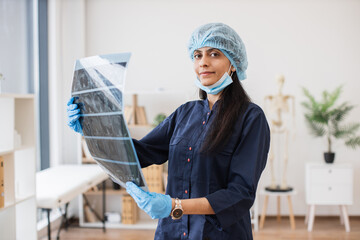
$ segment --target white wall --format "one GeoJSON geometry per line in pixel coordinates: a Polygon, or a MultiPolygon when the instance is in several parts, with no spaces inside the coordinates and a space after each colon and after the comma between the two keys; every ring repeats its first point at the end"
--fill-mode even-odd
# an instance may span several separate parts
{"type": "Polygon", "coordinates": [[[77,135],[67,127],[66,104],[69,101],[75,60],[85,56],[85,53],[84,0],[71,1],[67,0],[63,1],[51,0],[49,2],[49,78],[50,124],[50,148],[51,166],[57,165],[59,162],[66,163],[70,163],[77,162],[73,159],[76,158],[78,142],[76,138],[77,135]]]}
{"type": "MultiPolygon", "coordinates": [[[[234,28],[242,38],[247,48],[249,67],[247,73],[248,79],[243,82],[245,88],[255,103],[263,106],[264,95],[276,93],[275,77],[280,73],[285,75],[284,93],[294,95],[296,99],[296,138],[290,146],[288,183],[297,189],[298,195],[293,201],[295,214],[302,215],[306,212],[304,189],[304,170],[306,162],[322,162],[322,153],[326,148],[325,141],[311,138],[304,124],[303,110],[299,103],[304,100],[300,87],[305,86],[318,96],[325,89],[331,90],[341,84],[345,84],[342,99],[357,105],[360,101],[360,95],[356,92],[360,87],[360,74],[358,70],[360,59],[360,1],[352,0],[315,0],[295,1],[287,0],[225,1],[206,0],[191,1],[157,0],[150,1],[142,0],[88,0],[74,9],[72,1],[68,0],[61,3],[62,47],[59,57],[63,60],[57,66],[62,69],[63,77],[58,85],[63,96],[59,96],[63,109],[57,109],[65,116],[65,104],[70,94],[70,85],[72,78],[72,69],[75,58],[82,57],[78,49],[85,47],[84,56],[129,51],[133,53],[129,67],[126,87],[127,91],[152,91],[159,87],[176,93],[159,95],[145,94],[139,96],[139,103],[145,106],[150,121],[160,110],[168,114],[187,99],[196,99],[196,89],[193,84],[195,78],[186,48],[187,42],[192,31],[200,25],[210,22],[223,22],[234,28]],[[85,29],[81,29],[83,16],[85,13],[85,29]]],[[[360,183],[360,150],[354,151],[346,148],[340,142],[335,144],[336,162],[352,162],[355,169],[355,183],[360,183]]],[[[64,117],[63,124],[58,124],[61,134],[62,153],[61,160],[68,162],[76,158],[75,135],[70,133],[66,126],[64,117]]],[[[350,215],[360,215],[360,193],[359,184],[355,185],[354,205],[348,208],[350,215]]],[[[316,211],[320,214],[338,214],[338,208],[322,207],[316,211]]],[[[359,106],[350,114],[349,121],[358,121],[360,114],[359,106]]],[[[267,167],[260,183],[260,187],[267,185],[269,181],[269,171],[267,167]]],[[[275,201],[270,200],[269,213],[276,214],[275,201]]],[[[287,207],[285,201],[283,211],[287,214],[287,207]]],[[[131,101],[129,96],[126,101],[131,101]]]]}
{"type": "MultiPolygon", "coordinates": [[[[48,26],[49,36],[49,93],[50,151],[50,166],[55,166],[61,164],[67,164],[76,163],[80,153],[78,152],[80,141],[80,136],[72,131],[67,125],[66,104],[70,97],[71,86],[73,74],[73,67],[76,59],[80,58],[85,56],[85,44],[84,36],[85,32],[84,21],[84,0],[73,1],[67,0],[62,1],[54,0],[48,0],[48,16],[49,22],[48,26]]],[[[74,199],[70,205],[69,215],[77,215],[78,211],[78,200],[74,199]]]]}

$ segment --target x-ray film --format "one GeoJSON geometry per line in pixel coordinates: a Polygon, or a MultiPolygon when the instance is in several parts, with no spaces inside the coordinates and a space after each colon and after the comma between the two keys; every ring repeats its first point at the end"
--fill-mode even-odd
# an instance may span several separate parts
{"type": "Polygon", "coordinates": [[[75,103],[79,104],[81,112],[80,119],[83,129],[83,133],[86,143],[93,158],[111,178],[115,182],[124,187],[127,181],[132,181],[143,189],[148,190],[141,169],[128,128],[123,113],[124,106],[123,97],[123,93],[128,62],[130,57],[130,53],[120,53],[122,54],[101,55],[80,59],[76,61],[72,88],[72,96],[75,97],[75,103]]]}

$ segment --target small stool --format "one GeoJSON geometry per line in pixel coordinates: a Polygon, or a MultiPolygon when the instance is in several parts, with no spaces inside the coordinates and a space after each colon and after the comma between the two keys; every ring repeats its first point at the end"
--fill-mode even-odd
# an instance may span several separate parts
{"type": "Polygon", "coordinates": [[[273,192],[265,190],[261,190],[259,195],[265,195],[265,198],[263,207],[260,220],[260,229],[262,229],[264,225],[266,213],[268,202],[269,196],[276,196],[277,198],[277,221],[279,222],[281,221],[280,210],[280,197],[283,196],[287,197],[288,201],[289,209],[289,216],[291,228],[293,231],[295,228],[295,221],[294,217],[292,204],[291,200],[291,196],[295,195],[298,193],[294,190],[293,190],[286,192],[273,192]]]}

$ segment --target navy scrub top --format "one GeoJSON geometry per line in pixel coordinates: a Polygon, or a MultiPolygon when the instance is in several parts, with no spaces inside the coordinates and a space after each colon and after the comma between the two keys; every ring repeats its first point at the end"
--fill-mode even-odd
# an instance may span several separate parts
{"type": "Polygon", "coordinates": [[[151,132],[139,141],[133,140],[141,166],[145,167],[154,164],[162,164],[168,160],[168,183],[166,191],[172,198],[186,199],[206,197],[214,211],[216,215],[184,215],[180,220],[172,220],[170,216],[159,220],[158,226],[155,235],[155,239],[167,240],[178,239],[215,239],[219,240],[228,239],[252,239],[252,231],[249,210],[254,201],[259,178],[266,164],[270,138],[270,131],[264,114],[260,107],[253,103],[249,104],[243,116],[239,116],[229,140],[225,146],[220,152],[208,155],[199,152],[201,146],[205,139],[206,133],[211,129],[211,123],[215,116],[219,104],[215,103],[211,111],[207,100],[200,100],[186,103],[181,106],[151,132]]]}

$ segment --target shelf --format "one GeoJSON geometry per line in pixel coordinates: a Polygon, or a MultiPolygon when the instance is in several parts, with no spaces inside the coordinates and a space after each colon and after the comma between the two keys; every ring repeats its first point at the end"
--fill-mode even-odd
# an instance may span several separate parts
{"type": "MultiPolygon", "coordinates": [[[[141,219],[135,224],[130,224],[114,223],[110,223],[106,222],[106,228],[121,229],[128,229],[147,230],[152,230],[157,228],[158,220],[148,219],[141,219]]],[[[102,227],[102,222],[95,222],[93,223],[83,223],[82,227],[83,226],[86,227],[92,227],[97,228],[102,227]]]]}
{"type": "Polygon", "coordinates": [[[150,129],[151,128],[155,128],[150,124],[128,124],[128,127],[131,128],[144,128],[145,127],[150,129]]]}
{"type": "Polygon", "coordinates": [[[129,132],[131,137],[136,139],[140,139],[146,135],[150,130],[154,128],[153,126],[146,124],[142,125],[138,125],[130,124],[128,126],[129,132]]]}
{"type": "MultiPolygon", "coordinates": [[[[106,195],[123,195],[127,194],[126,190],[124,189],[117,190],[111,189],[106,189],[106,195]]],[[[103,193],[101,189],[97,190],[99,191],[89,191],[85,193],[84,194],[88,196],[93,196],[102,195],[103,193]]]]}
{"type": "Polygon", "coordinates": [[[15,202],[17,204],[28,200],[32,198],[35,198],[35,195],[31,195],[21,198],[17,198],[15,202]]]}
{"type": "Polygon", "coordinates": [[[9,202],[11,203],[7,202],[7,204],[5,201],[5,207],[1,208],[0,207],[0,212],[8,208],[14,207],[15,206],[19,203],[25,202],[26,201],[30,199],[35,197],[35,195],[30,195],[32,196],[27,196],[23,198],[19,198],[15,200],[17,201],[13,202],[9,202]]]}
{"type": "Polygon", "coordinates": [[[33,99],[34,97],[34,95],[32,94],[14,94],[6,93],[2,93],[1,95],[0,93],[0,98],[10,98],[25,99],[33,99]]]}
{"type": "Polygon", "coordinates": [[[2,155],[6,155],[11,154],[15,151],[12,149],[10,150],[0,150],[0,156],[2,155]]]}
{"type": "Polygon", "coordinates": [[[34,148],[34,146],[32,145],[22,145],[22,146],[15,148],[14,151],[17,151],[26,149],[30,148],[34,148]]]}
{"type": "Polygon", "coordinates": [[[34,146],[30,145],[22,145],[22,146],[14,148],[15,149],[5,150],[0,150],[0,155],[5,155],[14,153],[16,151],[22,150],[30,148],[34,148],[34,146]]]}
{"type": "MultiPolygon", "coordinates": [[[[116,190],[112,189],[108,188],[110,189],[106,189],[106,195],[128,195],[128,194],[125,189],[116,190]]],[[[85,193],[84,194],[88,196],[94,196],[101,195],[103,194],[101,189],[97,190],[99,191],[89,191],[85,193]]],[[[165,194],[164,190],[163,192],[160,193],[165,194]]]]}
{"type": "Polygon", "coordinates": [[[35,195],[30,195],[22,198],[18,198],[14,201],[5,202],[5,206],[2,208],[0,208],[0,212],[8,208],[10,208],[15,206],[20,203],[24,202],[32,198],[35,198],[35,195]]]}
{"type": "Polygon", "coordinates": [[[0,192],[5,196],[0,200],[5,202],[3,208],[0,208],[0,239],[26,239],[33,240],[37,239],[36,224],[36,208],[35,185],[36,159],[36,142],[35,119],[35,99],[33,94],[0,94],[0,106],[2,113],[0,120],[0,156],[3,162],[3,167],[0,178],[4,185],[0,192]]]}
{"type": "Polygon", "coordinates": [[[15,206],[16,205],[15,202],[5,202],[5,206],[2,208],[0,208],[0,212],[4,210],[15,206]]]}

